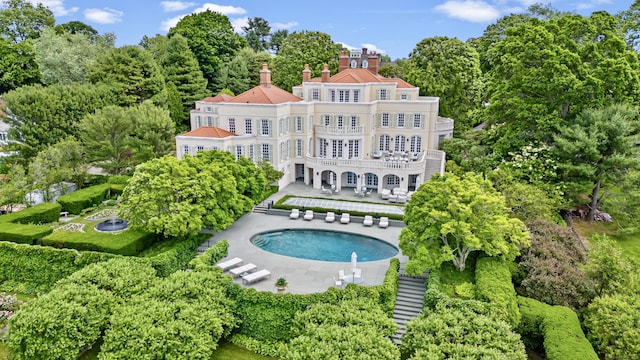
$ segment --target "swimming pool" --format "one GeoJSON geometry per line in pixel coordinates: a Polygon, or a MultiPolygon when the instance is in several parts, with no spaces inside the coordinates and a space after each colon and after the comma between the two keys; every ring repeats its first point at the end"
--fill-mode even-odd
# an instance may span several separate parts
{"type": "Polygon", "coordinates": [[[359,262],[380,260],[392,257],[398,254],[398,249],[393,245],[372,237],[357,234],[327,230],[307,229],[289,229],[260,233],[255,235],[250,239],[254,245],[266,251],[286,256],[305,259],[338,262],[351,262],[351,252],[357,252],[359,262]]]}

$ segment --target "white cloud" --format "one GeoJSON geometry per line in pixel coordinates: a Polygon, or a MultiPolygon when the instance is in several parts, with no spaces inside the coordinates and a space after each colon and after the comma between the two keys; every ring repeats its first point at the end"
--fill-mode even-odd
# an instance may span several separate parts
{"type": "Polygon", "coordinates": [[[244,29],[243,31],[242,28],[248,25],[248,17],[244,17],[242,18],[230,19],[231,24],[234,29],[235,33],[244,33],[244,29]]]}
{"type": "Polygon", "coordinates": [[[168,12],[172,12],[184,10],[194,6],[198,4],[194,2],[172,1],[162,1],[161,4],[163,11],[168,12]]]}
{"type": "Polygon", "coordinates": [[[435,10],[445,13],[446,15],[450,17],[472,22],[480,22],[478,23],[489,22],[498,19],[500,16],[500,12],[490,4],[480,0],[448,0],[443,3],[435,7],[435,10]]]}
{"type": "Polygon", "coordinates": [[[385,54],[386,52],[386,51],[377,47],[376,45],[367,43],[362,43],[364,44],[361,44],[363,48],[367,48],[369,53],[374,52],[378,53],[379,54],[385,54]]]}
{"type": "Polygon", "coordinates": [[[166,32],[167,31],[173,27],[175,27],[180,20],[186,16],[188,15],[184,14],[183,15],[179,15],[169,19],[167,19],[161,22],[160,30],[161,28],[161,30],[166,32]]]}
{"type": "Polygon", "coordinates": [[[356,47],[352,46],[349,45],[343,42],[337,41],[336,44],[341,44],[343,49],[344,48],[345,48],[349,50],[353,50],[357,49],[356,47]]]}
{"type": "Polygon", "coordinates": [[[193,13],[199,13],[204,11],[209,10],[225,15],[242,15],[247,12],[244,8],[227,5],[221,5],[210,3],[205,3],[200,7],[194,10],[193,13]]]}
{"type": "Polygon", "coordinates": [[[86,9],[84,12],[84,17],[89,21],[101,24],[110,24],[120,22],[122,21],[122,17],[124,14],[124,12],[106,7],[102,9],[91,8],[93,9],[86,9]]]}
{"type": "Polygon", "coordinates": [[[271,24],[271,26],[272,28],[277,30],[284,29],[290,29],[299,25],[299,23],[294,21],[290,21],[292,22],[282,23],[276,23],[278,22],[271,24]]]}
{"type": "Polygon", "coordinates": [[[64,4],[64,0],[29,0],[27,1],[34,5],[41,4],[51,10],[54,16],[63,16],[67,15],[72,14],[78,11],[80,9],[77,7],[65,8],[64,4]]]}

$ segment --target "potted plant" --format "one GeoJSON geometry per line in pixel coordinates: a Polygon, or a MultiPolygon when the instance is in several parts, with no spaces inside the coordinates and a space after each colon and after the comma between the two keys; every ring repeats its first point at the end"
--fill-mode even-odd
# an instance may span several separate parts
{"type": "Polygon", "coordinates": [[[285,291],[288,285],[286,278],[282,277],[280,277],[276,280],[275,284],[275,288],[276,286],[278,292],[281,293],[285,291]]]}

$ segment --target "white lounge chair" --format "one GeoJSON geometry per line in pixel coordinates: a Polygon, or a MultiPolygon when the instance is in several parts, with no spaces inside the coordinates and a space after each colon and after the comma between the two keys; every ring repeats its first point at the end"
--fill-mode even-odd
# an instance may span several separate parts
{"type": "Polygon", "coordinates": [[[362,269],[357,268],[354,273],[353,275],[354,279],[352,280],[357,283],[362,280],[362,269]]]}
{"type": "Polygon", "coordinates": [[[348,224],[350,221],[350,214],[348,213],[343,213],[341,217],[340,222],[343,224],[348,224]]]}
{"type": "Polygon", "coordinates": [[[389,221],[388,217],[381,217],[379,221],[379,227],[382,228],[387,228],[389,225],[389,221]]]}
{"type": "Polygon", "coordinates": [[[336,279],[335,275],[333,278],[334,280],[334,286],[340,288],[344,286],[344,280],[342,279],[336,279]]]}
{"type": "Polygon", "coordinates": [[[243,261],[242,259],[236,257],[229,260],[223,262],[219,262],[219,263],[215,265],[220,268],[224,271],[237,267],[241,265],[242,265],[243,261]]]}
{"type": "Polygon", "coordinates": [[[345,274],[343,269],[340,269],[339,272],[339,280],[343,281],[344,283],[345,278],[345,274]]]}
{"type": "Polygon", "coordinates": [[[326,214],[325,221],[331,223],[335,221],[335,213],[333,212],[327,212],[326,214]]]}
{"type": "Polygon", "coordinates": [[[253,263],[249,263],[235,268],[233,268],[229,271],[231,275],[235,278],[239,277],[240,276],[245,273],[249,273],[253,272],[257,270],[257,266],[253,263]]]}
{"type": "Polygon", "coordinates": [[[380,191],[380,195],[381,199],[385,200],[389,199],[389,198],[391,194],[391,190],[387,189],[383,189],[380,191]]]}
{"type": "Polygon", "coordinates": [[[271,273],[267,270],[266,269],[262,269],[262,270],[242,276],[242,280],[244,284],[249,284],[266,279],[271,277],[271,273]]]}
{"type": "Polygon", "coordinates": [[[373,217],[371,215],[367,215],[364,217],[363,224],[365,226],[372,226],[373,224],[373,217]]]}
{"type": "Polygon", "coordinates": [[[292,209],[290,215],[289,214],[290,219],[298,219],[300,214],[299,211],[299,209],[292,209]]]}
{"type": "Polygon", "coordinates": [[[306,211],[303,217],[305,221],[306,220],[309,221],[313,219],[314,218],[314,214],[312,210],[306,210],[306,211]]]}

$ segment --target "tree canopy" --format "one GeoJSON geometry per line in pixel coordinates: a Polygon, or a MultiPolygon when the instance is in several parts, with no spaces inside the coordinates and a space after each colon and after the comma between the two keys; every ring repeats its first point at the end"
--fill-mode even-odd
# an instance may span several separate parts
{"type": "Polygon", "coordinates": [[[268,49],[270,41],[269,37],[271,29],[268,21],[263,18],[259,17],[248,18],[247,25],[242,27],[242,29],[245,33],[245,39],[247,40],[248,46],[256,52],[265,51],[268,49]]]}
{"type": "Polygon", "coordinates": [[[244,38],[234,32],[232,25],[228,18],[224,15],[208,10],[189,15],[182,18],[168,33],[169,38],[177,34],[184,36],[187,40],[189,47],[197,59],[201,70],[205,78],[208,82],[208,87],[211,92],[216,93],[223,88],[217,84],[217,80],[222,63],[228,60],[242,48],[246,46],[246,42],[244,38]]]}
{"type": "Polygon", "coordinates": [[[41,3],[34,5],[30,2],[25,0],[3,0],[2,5],[4,6],[0,10],[0,37],[14,43],[19,43],[25,40],[38,38],[40,30],[46,27],[53,27],[55,20],[52,12],[41,3]]]}
{"type": "Polygon", "coordinates": [[[508,216],[506,204],[503,196],[493,188],[492,184],[481,176],[468,173],[460,177],[447,172],[444,176],[437,175],[421,185],[405,208],[405,226],[401,232],[399,245],[405,255],[409,257],[406,269],[408,273],[418,274],[429,268],[436,267],[446,261],[452,261],[459,270],[464,270],[466,260],[470,253],[480,251],[490,256],[498,256],[512,261],[520,252],[520,247],[529,246],[529,235],[522,221],[508,216]]]}
{"type": "Polygon", "coordinates": [[[13,43],[6,39],[0,38],[0,94],[26,85],[39,84],[41,78],[33,47],[30,42],[21,42],[17,44],[13,43]]]}
{"type": "Polygon", "coordinates": [[[293,86],[301,84],[302,80],[302,74],[305,64],[309,64],[312,78],[320,76],[325,64],[329,64],[329,69],[333,75],[338,69],[339,45],[334,43],[329,35],[325,33],[314,31],[302,31],[289,34],[283,41],[276,57],[273,59],[272,76],[273,83],[284,90],[291,91],[293,86]]]}
{"type": "Polygon", "coordinates": [[[480,108],[482,104],[481,99],[483,84],[477,51],[469,44],[455,38],[441,37],[425,38],[416,45],[409,56],[404,68],[403,79],[416,86],[420,86],[420,94],[424,96],[436,96],[440,98],[439,107],[439,112],[441,116],[453,118],[456,122],[456,129],[461,129],[475,125],[471,116],[472,111],[480,108]]]}

